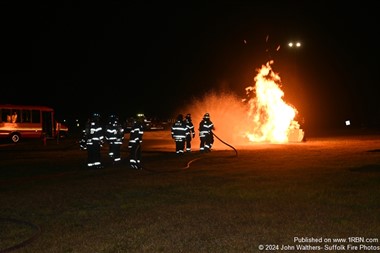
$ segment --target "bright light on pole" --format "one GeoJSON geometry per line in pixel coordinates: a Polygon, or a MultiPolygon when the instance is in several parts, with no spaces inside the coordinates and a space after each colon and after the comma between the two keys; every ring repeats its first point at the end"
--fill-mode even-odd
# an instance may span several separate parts
{"type": "Polygon", "coordinates": [[[302,112],[302,105],[305,106],[306,102],[304,95],[304,90],[302,85],[301,74],[299,67],[301,58],[302,58],[301,51],[301,45],[302,45],[301,41],[295,40],[291,41],[288,41],[287,45],[288,49],[288,57],[289,75],[288,77],[291,88],[289,90],[293,91],[295,95],[294,94],[295,103],[301,106],[297,106],[298,110],[297,120],[300,125],[300,129],[304,130],[305,124],[305,119],[302,112]]]}
{"type": "Polygon", "coordinates": [[[289,42],[288,45],[290,48],[294,47],[298,47],[296,48],[301,47],[301,42],[289,42]]]}

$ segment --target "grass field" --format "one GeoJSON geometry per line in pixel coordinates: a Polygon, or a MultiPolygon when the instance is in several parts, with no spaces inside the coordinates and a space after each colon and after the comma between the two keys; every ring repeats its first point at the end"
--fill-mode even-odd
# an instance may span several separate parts
{"type": "Polygon", "coordinates": [[[347,247],[362,247],[361,252],[380,252],[380,135],[358,135],[308,138],[307,142],[286,144],[256,144],[249,146],[219,149],[207,154],[200,154],[196,144],[193,152],[180,157],[174,154],[174,143],[163,133],[145,133],[143,145],[143,170],[135,170],[128,167],[126,144],[123,148],[124,163],[118,167],[110,167],[104,146],[103,157],[106,168],[101,170],[88,170],[85,166],[86,155],[72,139],[64,140],[58,144],[51,140],[46,147],[38,142],[28,142],[15,145],[1,145],[0,150],[0,252],[45,252],[54,253],[73,252],[77,253],[114,252],[259,252],[263,246],[265,251],[280,252],[283,246],[290,252],[298,252],[297,247],[322,247],[313,251],[350,252],[347,247]],[[360,241],[347,242],[350,237],[358,237],[360,241]],[[371,246],[373,250],[363,250],[364,246],[371,246]],[[344,246],[345,250],[335,247],[344,246]]]}

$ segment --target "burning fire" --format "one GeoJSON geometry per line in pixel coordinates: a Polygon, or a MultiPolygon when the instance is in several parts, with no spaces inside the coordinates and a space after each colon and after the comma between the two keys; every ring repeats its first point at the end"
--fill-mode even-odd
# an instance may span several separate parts
{"type": "MultiPolygon", "coordinates": [[[[233,145],[249,145],[253,143],[275,143],[298,142],[302,141],[304,134],[299,124],[295,119],[298,112],[296,108],[286,103],[283,99],[284,93],[281,89],[281,80],[278,74],[273,71],[271,67],[274,61],[270,61],[262,65],[254,79],[254,86],[250,86],[245,89],[247,97],[243,100],[238,98],[233,94],[224,92],[218,93],[214,92],[204,95],[203,99],[199,100],[194,100],[188,108],[181,112],[185,115],[188,113],[192,113],[193,122],[196,130],[198,129],[198,125],[206,111],[210,114],[211,121],[214,123],[215,129],[214,133],[224,141],[233,145]]],[[[213,148],[223,147],[224,145],[219,142],[215,141],[213,148]]],[[[198,141],[199,137],[194,140],[198,141]]]]}
{"type": "Polygon", "coordinates": [[[279,75],[272,70],[271,65],[274,61],[269,61],[258,70],[258,73],[254,80],[255,82],[255,86],[250,86],[246,88],[246,92],[249,98],[253,92],[254,96],[247,102],[249,107],[248,112],[248,117],[253,123],[252,129],[248,129],[244,135],[252,142],[261,142],[266,141],[280,143],[289,141],[289,132],[294,129],[299,129],[299,124],[294,119],[298,112],[294,107],[286,103],[283,99],[284,93],[280,88],[281,82],[279,75]]]}

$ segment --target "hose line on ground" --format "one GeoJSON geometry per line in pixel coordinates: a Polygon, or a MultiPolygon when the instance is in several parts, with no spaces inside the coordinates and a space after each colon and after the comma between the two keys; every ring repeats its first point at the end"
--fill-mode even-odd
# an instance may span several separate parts
{"type": "Polygon", "coordinates": [[[0,253],[10,252],[25,246],[29,244],[33,241],[39,236],[41,232],[41,228],[38,226],[32,223],[26,221],[9,218],[0,218],[0,222],[7,222],[20,224],[28,226],[34,229],[36,231],[35,232],[32,236],[25,240],[17,244],[7,248],[1,249],[0,248],[0,253]]]}
{"type": "MultiPolygon", "coordinates": [[[[177,172],[182,170],[187,169],[190,167],[190,164],[198,160],[202,159],[203,158],[199,157],[191,160],[187,163],[185,167],[180,168],[179,170],[171,171],[166,171],[160,172],[146,168],[145,165],[143,168],[144,170],[156,173],[162,173],[173,172],[177,172]]],[[[231,148],[235,151],[235,156],[238,156],[238,153],[236,149],[231,145],[227,143],[220,138],[214,133],[212,131],[213,136],[214,136],[220,141],[224,144],[231,148]]],[[[137,150],[136,148],[136,152],[137,154],[137,150]]],[[[140,148],[140,144],[139,147],[137,148],[140,148]]],[[[137,155],[136,153],[135,156],[137,155]]]]}
{"type": "Polygon", "coordinates": [[[227,143],[221,139],[214,133],[212,131],[213,136],[214,136],[220,141],[224,144],[228,146],[234,150],[236,155],[237,156],[238,156],[238,152],[237,151],[233,146],[227,143]]]}

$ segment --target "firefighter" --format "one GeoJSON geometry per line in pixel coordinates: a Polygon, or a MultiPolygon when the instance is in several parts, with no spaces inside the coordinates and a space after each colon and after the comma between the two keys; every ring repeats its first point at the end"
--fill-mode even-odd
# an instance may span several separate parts
{"type": "Polygon", "coordinates": [[[109,156],[112,160],[113,165],[120,163],[121,159],[121,154],[120,150],[123,143],[124,137],[124,129],[119,121],[118,117],[115,115],[110,115],[109,120],[106,126],[105,137],[109,145],[109,156]]]}
{"type": "Polygon", "coordinates": [[[191,152],[191,142],[192,140],[195,136],[195,131],[193,123],[191,117],[191,115],[192,114],[188,113],[185,118],[186,125],[189,131],[189,133],[186,138],[186,152],[191,152]]]}
{"type": "Polygon", "coordinates": [[[176,154],[183,154],[184,152],[186,139],[189,134],[190,136],[190,132],[189,129],[186,124],[187,123],[183,120],[183,116],[184,115],[180,114],[177,117],[176,122],[174,122],[171,128],[171,134],[172,138],[175,142],[176,146],[176,154]]]}
{"type": "Polygon", "coordinates": [[[210,152],[214,142],[214,139],[212,130],[216,130],[215,129],[214,125],[210,119],[210,114],[205,112],[204,116],[199,125],[200,148],[200,152],[210,152]]]}
{"type": "Polygon", "coordinates": [[[143,121],[143,117],[139,116],[135,119],[133,121],[132,127],[130,131],[130,136],[128,144],[130,166],[135,169],[142,169],[141,162],[141,145],[144,132],[143,121]]]}
{"type": "Polygon", "coordinates": [[[104,136],[103,129],[100,122],[100,114],[94,112],[90,118],[86,125],[85,130],[84,128],[82,138],[80,141],[80,146],[82,150],[87,150],[87,168],[103,168],[101,161],[101,149],[103,145],[104,140],[104,136]]]}

